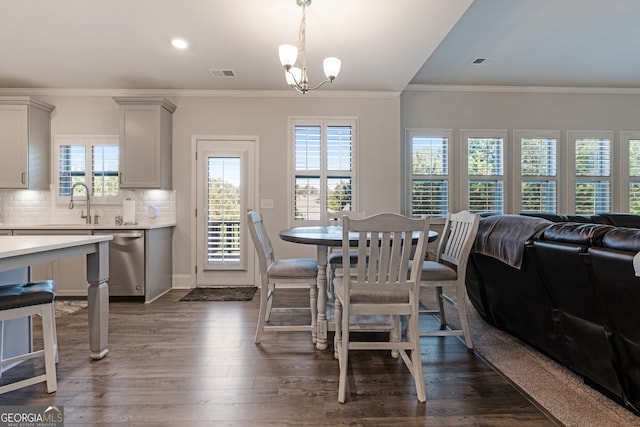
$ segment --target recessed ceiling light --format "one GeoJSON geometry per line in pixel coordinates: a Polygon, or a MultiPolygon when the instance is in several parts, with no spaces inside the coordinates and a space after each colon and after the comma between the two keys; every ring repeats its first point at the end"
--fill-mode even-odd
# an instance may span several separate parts
{"type": "Polygon", "coordinates": [[[180,49],[186,49],[189,45],[187,41],[183,39],[180,39],[176,38],[171,41],[171,43],[175,48],[180,49]]]}

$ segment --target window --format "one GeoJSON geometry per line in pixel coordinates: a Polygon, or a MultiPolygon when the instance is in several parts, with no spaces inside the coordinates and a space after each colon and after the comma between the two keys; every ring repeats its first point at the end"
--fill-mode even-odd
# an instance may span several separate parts
{"type": "Polygon", "coordinates": [[[207,264],[240,264],[240,228],[241,220],[240,216],[241,204],[241,157],[230,157],[208,157],[207,164],[207,260],[207,264]]]}
{"type": "Polygon", "coordinates": [[[89,188],[93,203],[119,203],[119,152],[118,137],[114,136],[57,136],[55,145],[57,154],[57,163],[55,169],[57,180],[57,195],[59,199],[70,197],[73,184],[80,182],[85,184],[89,188]]]}
{"type": "Polygon", "coordinates": [[[514,140],[518,144],[519,154],[520,176],[516,183],[520,180],[520,211],[535,212],[558,212],[557,198],[558,192],[558,186],[557,165],[559,132],[526,131],[515,131],[514,140]]]}
{"type": "Polygon", "coordinates": [[[408,144],[409,144],[406,168],[409,172],[408,193],[406,209],[407,215],[418,217],[422,216],[445,217],[449,209],[449,143],[451,136],[451,130],[410,130],[408,134],[408,144]]]}
{"type": "Polygon", "coordinates": [[[337,212],[341,210],[357,210],[355,185],[356,177],[355,157],[356,125],[355,120],[313,120],[291,119],[293,159],[292,208],[293,222],[327,224],[327,212],[337,212]]]}
{"type": "Polygon", "coordinates": [[[612,137],[611,133],[575,132],[569,132],[569,139],[572,143],[575,172],[574,201],[574,212],[579,215],[591,215],[611,211],[611,183],[612,137]]]}
{"type": "Polygon", "coordinates": [[[461,131],[461,137],[466,146],[467,178],[466,205],[470,211],[475,212],[503,213],[505,204],[504,193],[505,174],[504,169],[504,148],[506,137],[506,131],[461,131]]]}
{"type": "Polygon", "coordinates": [[[626,158],[627,162],[623,162],[628,178],[627,183],[625,187],[628,205],[623,210],[636,215],[640,214],[640,132],[621,132],[621,139],[623,146],[622,151],[628,154],[626,158]]]}

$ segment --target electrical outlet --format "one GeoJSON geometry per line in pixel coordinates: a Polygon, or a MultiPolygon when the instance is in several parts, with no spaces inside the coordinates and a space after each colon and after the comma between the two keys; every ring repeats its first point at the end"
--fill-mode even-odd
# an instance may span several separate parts
{"type": "Polygon", "coordinates": [[[274,208],[274,200],[272,199],[261,199],[260,201],[260,205],[261,209],[270,209],[274,208]]]}

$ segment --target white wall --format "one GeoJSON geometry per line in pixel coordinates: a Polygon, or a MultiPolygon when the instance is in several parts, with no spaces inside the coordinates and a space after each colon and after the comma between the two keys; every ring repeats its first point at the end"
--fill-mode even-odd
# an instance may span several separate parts
{"type": "Polygon", "coordinates": [[[453,128],[456,141],[459,129],[506,129],[510,131],[515,129],[568,130],[640,130],[640,95],[637,91],[627,94],[601,93],[544,93],[495,91],[491,92],[489,88],[482,91],[450,91],[444,90],[404,91],[401,96],[401,128],[453,128]]]}
{"type": "MultiPolygon", "coordinates": [[[[287,92],[276,96],[165,96],[178,107],[173,116],[173,183],[175,192],[176,226],[173,239],[173,260],[174,279],[178,276],[178,286],[183,287],[193,280],[195,239],[191,232],[192,228],[194,202],[192,198],[192,137],[196,135],[229,136],[233,135],[258,136],[260,141],[260,198],[274,199],[274,209],[262,211],[278,256],[315,256],[314,248],[284,242],[277,238],[277,231],[287,227],[287,129],[289,116],[357,117],[359,125],[360,208],[368,213],[388,211],[400,212],[400,124],[400,98],[396,95],[387,93],[375,94],[368,93],[357,96],[328,98],[310,94],[293,96],[287,92]]],[[[105,93],[99,96],[78,94],[66,95],[54,95],[42,94],[33,96],[55,106],[51,121],[52,141],[56,134],[115,135],[119,134],[119,109],[110,96],[137,96],[141,94],[105,93]]],[[[155,93],[149,96],[164,96],[155,93]]]]}
{"type": "Polygon", "coordinates": [[[260,198],[274,199],[274,209],[262,210],[276,253],[280,257],[315,256],[315,248],[284,242],[277,238],[278,231],[289,227],[287,205],[287,181],[288,117],[293,116],[342,116],[357,117],[359,122],[359,134],[360,208],[368,213],[388,211],[400,212],[400,133],[399,98],[386,96],[378,98],[320,98],[300,97],[263,97],[249,98],[241,97],[211,98],[183,97],[171,99],[178,107],[174,115],[174,172],[173,181],[177,196],[177,211],[178,225],[174,234],[174,274],[189,274],[193,270],[192,253],[195,243],[190,227],[193,214],[193,203],[191,199],[192,135],[241,135],[258,136],[260,141],[260,172],[259,176],[260,198]]]}

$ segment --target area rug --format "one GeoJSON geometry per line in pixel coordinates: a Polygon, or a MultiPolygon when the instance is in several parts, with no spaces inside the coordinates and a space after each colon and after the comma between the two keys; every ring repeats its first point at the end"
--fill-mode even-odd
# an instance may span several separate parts
{"type": "MultiPolygon", "coordinates": [[[[640,426],[640,418],[584,383],[581,378],[572,372],[511,335],[487,324],[468,300],[468,318],[475,352],[520,389],[521,391],[563,425],[569,427],[597,427],[640,426]]],[[[434,306],[434,298],[424,293],[421,297],[421,302],[428,306],[434,306]]],[[[454,326],[457,322],[457,312],[446,309],[447,318],[454,326]]]]}
{"type": "Polygon", "coordinates": [[[59,300],[57,299],[54,301],[55,317],[62,317],[70,315],[75,313],[89,306],[86,300],[59,300]]]}
{"type": "Polygon", "coordinates": [[[179,300],[181,301],[251,301],[258,287],[248,286],[243,287],[200,287],[194,289],[179,300]]]}

